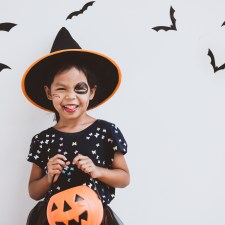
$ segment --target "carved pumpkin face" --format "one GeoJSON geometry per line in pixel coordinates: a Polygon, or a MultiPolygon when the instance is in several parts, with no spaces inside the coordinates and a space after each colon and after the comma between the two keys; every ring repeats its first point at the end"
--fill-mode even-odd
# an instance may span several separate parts
{"type": "Polygon", "coordinates": [[[103,217],[103,208],[102,203],[95,192],[87,186],[78,186],[58,193],[52,196],[49,201],[47,209],[47,213],[48,221],[50,225],[100,225],[103,217]]]}

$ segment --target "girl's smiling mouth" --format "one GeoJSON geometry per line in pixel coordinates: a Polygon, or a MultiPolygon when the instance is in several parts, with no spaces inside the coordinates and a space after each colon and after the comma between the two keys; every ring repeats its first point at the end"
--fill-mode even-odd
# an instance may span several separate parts
{"type": "Polygon", "coordinates": [[[65,111],[68,112],[75,112],[78,108],[79,106],[75,104],[66,104],[68,105],[64,105],[62,106],[65,111]]]}

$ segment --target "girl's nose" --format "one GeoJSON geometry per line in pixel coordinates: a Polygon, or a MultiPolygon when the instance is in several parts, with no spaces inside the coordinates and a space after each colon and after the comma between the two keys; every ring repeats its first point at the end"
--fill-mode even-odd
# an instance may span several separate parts
{"type": "Polygon", "coordinates": [[[64,97],[67,99],[75,99],[76,97],[76,93],[75,92],[71,92],[69,93],[64,97]]]}

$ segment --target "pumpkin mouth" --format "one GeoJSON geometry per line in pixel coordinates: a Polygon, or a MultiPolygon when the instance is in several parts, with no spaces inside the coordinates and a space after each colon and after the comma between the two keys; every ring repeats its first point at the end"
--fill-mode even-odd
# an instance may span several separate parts
{"type": "MultiPolygon", "coordinates": [[[[87,216],[88,218],[87,211],[84,211],[79,217],[79,222],[77,222],[77,221],[73,219],[68,221],[68,225],[78,225],[82,225],[82,220],[88,221],[87,220],[87,216]]],[[[62,222],[56,222],[56,225],[67,225],[66,223],[62,222]]]]}

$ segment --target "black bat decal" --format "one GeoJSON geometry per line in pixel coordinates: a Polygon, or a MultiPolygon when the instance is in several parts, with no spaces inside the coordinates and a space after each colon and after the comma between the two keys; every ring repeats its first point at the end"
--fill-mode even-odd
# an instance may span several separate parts
{"type": "Polygon", "coordinates": [[[208,56],[209,56],[211,60],[211,64],[214,70],[214,73],[216,73],[216,72],[225,68],[225,63],[218,67],[217,65],[216,67],[215,60],[214,56],[211,50],[209,48],[208,52],[208,56]]]}
{"type": "Polygon", "coordinates": [[[158,32],[160,30],[168,31],[169,30],[175,30],[175,31],[177,30],[176,25],[176,20],[174,16],[174,13],[175,11],[172,7],[171,5],[170,12],[170,16],[172,24],[173,25],[167,26],[161,26],[153,27],[152,29],[158,32]]]}
{"type": "Polygon", "coordinates": [[[222,25],[221,26],[221,27],[225,25],[225,20],[222,25]]]}
{"type": "Polygon", "coordinates": [[[18,24],[10,23],[0,23],[0,31],[5,31],[9,32],[13,27],[17,25],[18,24]]]}
{"type": "Polygon", "coordinates": [[[86,3],[82,8],[81,10],[73,12],[70,14],[69,15],[66,19],[66,20],[69,19],[70,19],[74,16],[78,16],[79,14],[83,14],[84,10],[85,12],[89,6],[92,6],[95,1],[91,1],[91,2],[86,3]]]}
{"type": "Polygon", "coordinates": [[[11,69],[11,68],[4,64],[0,63],[0,72],[4,69],[11,69]]]}

